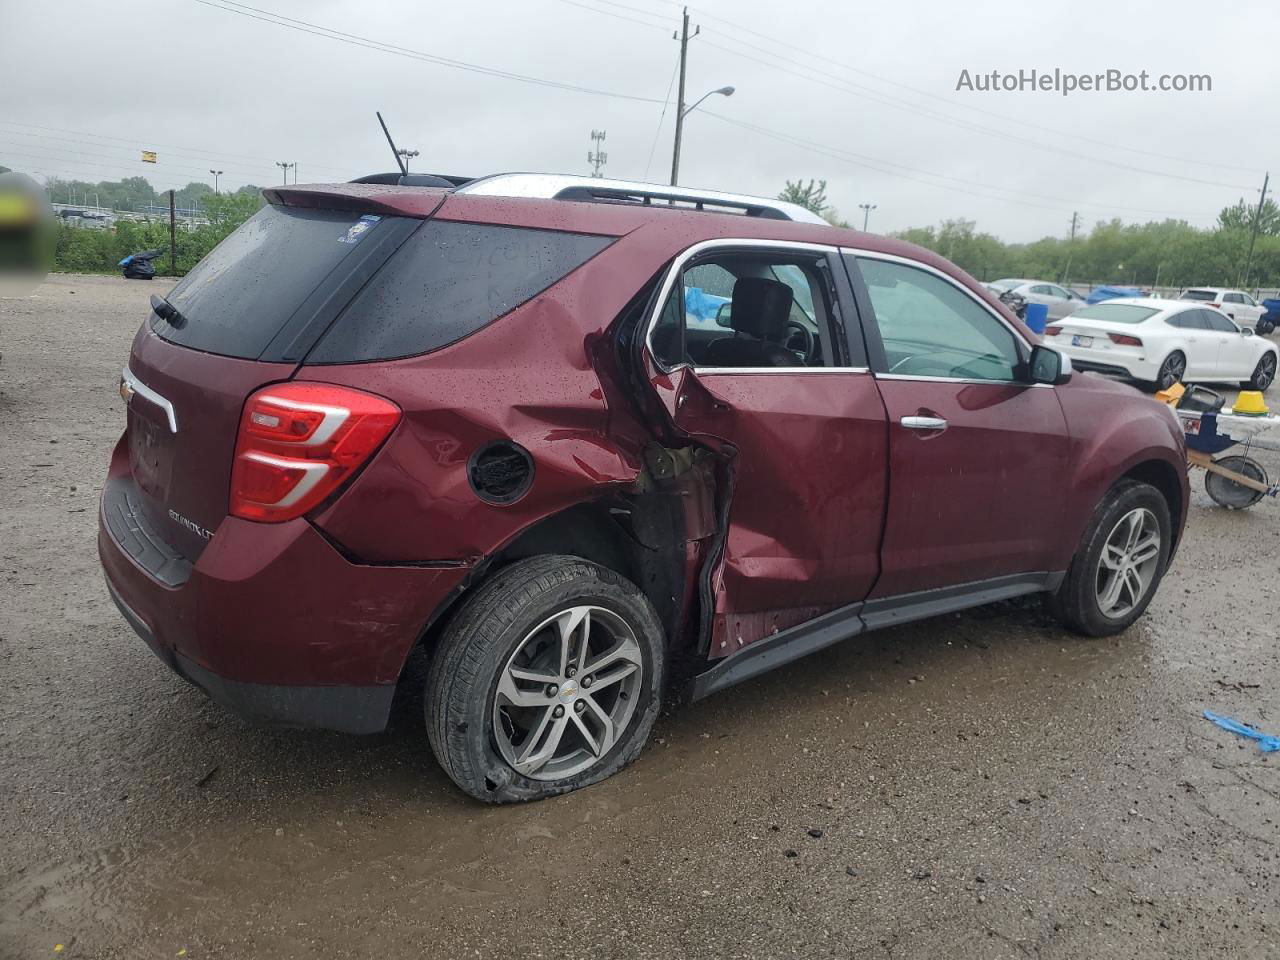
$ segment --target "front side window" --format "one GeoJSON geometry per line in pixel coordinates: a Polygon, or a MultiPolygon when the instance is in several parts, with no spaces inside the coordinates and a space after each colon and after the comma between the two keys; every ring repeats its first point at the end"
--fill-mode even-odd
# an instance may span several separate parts
{"type": "Polygon", "coordinates": [[[954,284],[926,270],[899,263],[859,257],[856,262],[865,281],[886,357],[888,373],[908,376],[1007,381],[1015,380],[1021,358],[1014,335],[1005,324],[954,284]]]}
{"type": "Polygon", "coordinates": [[[1234,323],[1227,317],[1215,311],[1201,311],[1205,316],[1208,328],[1216,332],[1228,332],[1235,333],[1239,330],[1234,323]]]}
{"type": "Polygon", "coordinates": [[[667,369],[686,363],[699,368],[735,368],[822,367],[833,363],[828,331],[831,315],[820,259],[809,257],[788,258],[781,253],[727,252],[698,258],[683,269],[653,325],[649,340],[655,358],[667,369]]]}

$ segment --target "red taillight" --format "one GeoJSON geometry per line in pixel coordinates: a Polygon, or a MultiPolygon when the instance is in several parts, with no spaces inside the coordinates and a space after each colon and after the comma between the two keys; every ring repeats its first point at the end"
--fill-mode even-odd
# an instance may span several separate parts
{"type": "Polygon", "coordinates": [[[1141,347],[1143,344],[1139,338],[1129,335],[1113,333],[1109,333],[1108,336],[1111,341],[1117,344],[1141,347]]]}
{"type": "Polygon", "coordinates": [[[240,423],[231,481],[230,514],[246,519],[267,522],[280,522],[303,515],[325,499],[370,458],[400,421],[400,408],[384,398],[350,388],[314,383],[291,382],[264,388],[247,399],[240,423]]]}
{"type": "Polygon", "coordinates": [[[1061,333],[1061,326],[1046,326],[1044,333],[1047,336],[1056,336],[1061,333]]]}

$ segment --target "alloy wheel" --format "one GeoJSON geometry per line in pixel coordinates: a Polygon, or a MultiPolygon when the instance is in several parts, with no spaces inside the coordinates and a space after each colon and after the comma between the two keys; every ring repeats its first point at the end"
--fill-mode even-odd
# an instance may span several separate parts
{"type": "Polygon", "coordinates": [[[644,663],[640,644],[630,626],[618,615],[600,606],[583,605],[566,608],[543,621],[523,638],[502,668],[493,695],[491,711],[495,742],[503,759],[519,774],[537,780],[557,780],[580,773],[604,757],[627,729],[634,715],[644,677],[644,663]]]}
{"type": "Polygon", "coordinates": [[[1185,372],[1186,362],[1184,357],[1176,352],[1166,359],[1160,374],[1160,387],[1165,390],[1181,380],[1185,372]]]}
{"type": "Polygon", "coordinates": [[[1255,385],[1258,390],[1266,390],[1272,383],[1276,375],[1277,363],[1276,355],[1268,352],[1260,359],[1258,368],[1254,380],[1255,385]]]}
{"type": "Polygon", "coordinates": [[[1108,618],[1121,619],[1139,605],[1157,574],[1162,543],[1160,526],[1154,512],[1139,506],[1122,516],[1106,539],[1098,565],[1095,587],[1099,611],[1108,618]]]}

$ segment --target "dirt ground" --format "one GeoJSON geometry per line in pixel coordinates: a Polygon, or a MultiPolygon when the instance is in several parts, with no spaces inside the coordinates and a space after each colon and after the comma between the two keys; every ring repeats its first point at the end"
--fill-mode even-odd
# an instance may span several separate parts
{"type": "Polygon", "coordinates": [[[1085,642],[1047,623],[1033,603],[1007,604],[891,630],[853,641],[661,718],[650,748],[621,776],[576,794],[524,807],[483,808],[456,791],[432,760],[414,696],[404,697],[386,734],[366,738],[254,729],[166,671],[131,632],[106,596],[95,553],[96,505],[110,450],[124,423],[116,382],[148,297],[169,284],[58,275],[29,299],[0,304],[0,958],[347,957],[1233,957],[1280,957],[1280,760],[1200,718],[1206,707],[1279,734],[1280,502],[1235,513],[1211,506],[1198,475],[1185,544],[1147,615],[1121,638],[1085,642]]]}

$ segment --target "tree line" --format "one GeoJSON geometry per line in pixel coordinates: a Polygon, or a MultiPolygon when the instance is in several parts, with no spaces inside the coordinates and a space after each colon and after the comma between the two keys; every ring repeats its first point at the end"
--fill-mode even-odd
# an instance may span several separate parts
{"type": "MultiPolygon", "coordinates": [[[[1208,285],[1280,288],[1280,207],[1268,199],[1261,211],[1242,200],[1222,210],[1212,228],[1202,229],[1178,219],[1127,224],[1116,218],[1098,222],[1075,237],[1046,237],[1030,243],[1005,243],[990,233],[979,231],[974,220],[948,219],[935,226],[911,228],[892,235],[939,253],[982,281],[1013,276],[1067,283],[1110,284],[1143,287],[1208,285]],[[1258,234],[1246,282],[1244,273],[1255,216],[1258,220],[1258,234]]],[[[849,227],[826,199],[826,181],[787,181],[778,198],[801,204],[839,226],[849,227]]]]}
{"type": "MultiPolygon", "coordinates": [[[[979,231],[974,220],[948,219],[937,225],[902,230],[893,235],[939,253],[982,281],[1019,276],[1067,283],[1183,287],[1193,285],[1280,287],[1280,208],[1269,199],[1260,211],[1243,200],[1222,210],[1214,226],[1204,230],[1177,219],[1126,224],[1118,218],[1098,222],[1075,237],[1046,237],[1030,243],[1005,243],[990,233],[979,231]],[[1247,281],[1243,277],[1255,216],[1259,225],[1247,281]]],[[[160,271],[168,273],[168,217],[162,213],[147,221],[120,220],[110,229],[84,229],[59,224],[55,269],[66,272],[114,272],[123,256],[148,249],[161,249],[167,254],[156,262],[160,271]]],[[[210,222],[178,232],[176,274],[181,276],[263,204],[259,188],[250,185],[233,192],[216,194],[210,185],[194,181],[174,194],[177,207],[200,207],[210,222]]],[[[168,206],[167,192],[157,192],[143,176],[99,182],[52,180],[45,186],[50,199],[58,203],[97,199],[98,205],[126,211],[168,206]]],[[[826,180],[788,181],[778,198],[803,205],[837,226],[849,227],[826,197],[826,180]]]]}

